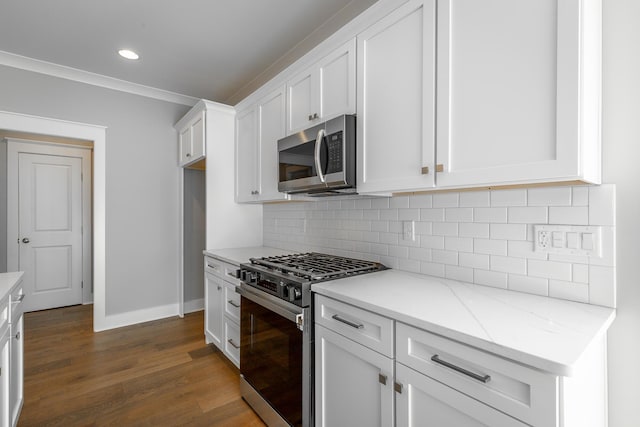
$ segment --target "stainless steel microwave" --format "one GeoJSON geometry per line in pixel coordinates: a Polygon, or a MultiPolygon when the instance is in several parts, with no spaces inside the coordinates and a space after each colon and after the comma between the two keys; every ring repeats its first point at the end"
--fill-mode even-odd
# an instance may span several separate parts
{"type": "Polygon", "coordinates": [[[278,191],[292,194],[297,193],[305,193],[311,196],[328,196],[356,192],[355,172],[356,166],[356,144],[355,115],[342,115],[282,139],[278,141],[279,182],[278,191]]]}

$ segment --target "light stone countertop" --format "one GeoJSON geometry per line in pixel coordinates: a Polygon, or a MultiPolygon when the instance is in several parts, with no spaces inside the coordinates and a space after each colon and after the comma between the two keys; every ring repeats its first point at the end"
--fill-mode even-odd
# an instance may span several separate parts
{"type": "Polygon", "coordinates": [[[260,246],[258,247],[253,247],[233,248],[209,250],[203,251],[204,255],[213,257],[222,261],[230,263],[238,266],[242,263],[248,263],[250,258],[257,258],[284,255],[294,253],[291,251],[287,251],[270,247],[260,246]]]}
{"type": "Polygon", "coordinates": [[[590,343],[603,335],[615,317],[614,309],[493,288],[395,270],[384,271],[314,284],[311,291],[375,312],[379,314],[501,356],[557,375],[570,376],[573,368],[590,343]]]}
{"type": "Polygon", "coordinates": [[[18,272],[0,273],[0,300],[2,300],[8,295],[9,295],[14,288],[21,280],[24,274],[24,273],[20,271],[18,272]]]}

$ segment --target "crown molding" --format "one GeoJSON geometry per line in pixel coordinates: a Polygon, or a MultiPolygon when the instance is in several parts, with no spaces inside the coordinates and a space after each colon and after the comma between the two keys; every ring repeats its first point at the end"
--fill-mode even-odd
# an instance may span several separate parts
{"type": "Polygon", "coordinates": [[[200,99],[172,92],[102,75],[78,69],[27,57],[3,51],[0,51],[0,64],[14,68],[20,69],[101,87],[173,103],[191,106],[195,105],[200,99]]]}

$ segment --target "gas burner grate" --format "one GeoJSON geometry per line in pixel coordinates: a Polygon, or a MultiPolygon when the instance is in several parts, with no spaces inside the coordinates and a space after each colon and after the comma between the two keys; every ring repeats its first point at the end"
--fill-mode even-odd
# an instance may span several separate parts
{"type": "Polygon", "coordinates": [[[366,272],[379,270],[387,268],[380,263],[312,252],[262,258],[250,258],[251,263],[269,268],[279,272],[305,277],[314,280],[326,280],[330,278],[343,277],[366,272]]]}

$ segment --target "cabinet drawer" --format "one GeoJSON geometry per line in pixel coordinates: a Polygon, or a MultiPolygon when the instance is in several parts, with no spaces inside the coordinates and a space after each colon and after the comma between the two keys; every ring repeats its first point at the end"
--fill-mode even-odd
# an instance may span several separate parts
{"type": "Polygon", "coordinates": [[[240,365],[240,330],[238,324],[225,317],[224,320],[224,353],[239,369],[240,365]]]}
{"type": "Polygon", "coordinates": [[[394,338],[394,321],[390,319],[339,301],[316,294],[315,299],[315,322],[322,325],[388,357],[393,358],[394,338]]]}
{"type": "Polygon", "coordinates": [[[224,301],[224,315],[233,321],[239,324],[240,322],[240,305],[241,299],[240,295],[234,290],[236,289],[235,285],[228,282],[224,281],[223,295],[224,301]]]}
{"type": "Polygon", "coordinates": [[[558,377],[519,364],[468,346],[425,331],[398,322],[396,326],[397,342],[396,349],[398,362],[441,382],[497,409],[534,426],[555,426],[558,409],[558,377]]]}
{"type": "Polygon", "coordinates": [[[23,313],[23,301],[25,297],[23,286],[22,282],[20,282],[13,291],[10,296],[10,313],[9,322],[14,323],[23,313]]]}
{"type": "Polygon", "coordinates": [[[10,307],[9,298],[7,295],[0,303],[0,336],[4,334],[8,330],[9,326],[9,313],[10,307]]]}
{"type": "Polygon", "coordinates": [[[225,262],[209,256],[205,256],[205,271],[209,273],[213,274],[235,284],[239,284],[239,280],[236,276],[236,271],[240,268],[233,264],[225,262]]]}

